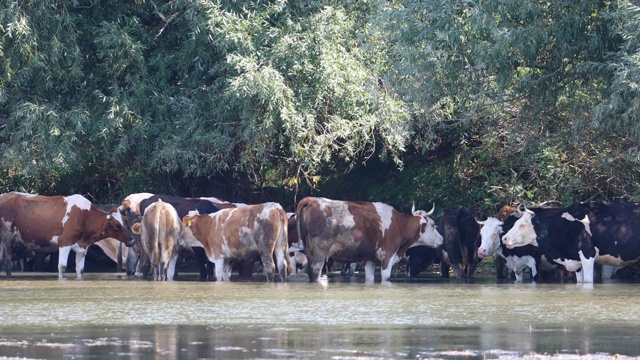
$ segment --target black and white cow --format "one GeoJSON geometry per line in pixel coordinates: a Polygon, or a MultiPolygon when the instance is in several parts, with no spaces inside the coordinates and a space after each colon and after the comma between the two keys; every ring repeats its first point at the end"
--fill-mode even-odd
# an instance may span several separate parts
{"type": "Polygon", "coordinates": [[[613,269],[631,265],[640,260],[640,204],[633,202],[593,202],[574,204],[567,208],[568,212],[576,218],[583,218],[588,215],[594,244],[597,252],[596,263],[601,264],[603,268],[603,277],[610,275],[613,269]]]}
{"type": "MultiPolygon", "coordinates": [[[[541,266],[551,266],[548,262],[542,260],[542,251],[537,247],[533,245],[527,245],[510,249],[505,246],[501,241],[501,237],[512,228],[515,222],[521,217],[523,212],[513,207],[507,207],[513,211],[509,213],[505,212],[506,205],[499,211],[497,216],[502,216],[505,220],[500,220],[496,217],[490,217],[483,221],[477,221],[482,226],[480,230],[481,243],[478,249],[478,257],[483,258],[495,254],[505,260],[507,269],[513,271],[517,282],[523,281],[524,270],[529,268],[531,272],[532,281],[537,281],[541,266]]],[[[538,218],[544,217],[555,214],[561,209],[557,208],[533,208],[528,210],[534,212],[538,218]]]]}
{"type": "Polygon", "coordinates": [[[502,242],[507,249],[528,245],[533,245],[538,247],[549,261],[563,266],[569,271],[575,271],[577,282],[593,283],[594,264],[597,252],[590,228],[589,217],[587,216],[579,220],[572,215],[568,207],[556,214],[545,217],[537,217],[533,211],[526,209],[520,218],[514,223],[512,228],[502,237],[502,242]]]}

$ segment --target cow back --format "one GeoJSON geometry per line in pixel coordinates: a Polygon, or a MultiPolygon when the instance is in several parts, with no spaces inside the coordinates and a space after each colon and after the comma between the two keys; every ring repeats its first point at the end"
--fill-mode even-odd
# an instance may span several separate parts
{"type": "Polygon", "coordinates": [[[12,192],[0,195],[0,217],[12,230],[17,232],[25,243],[32,243],[41,246],[48,246],[51,240],[62,233],[63,225],[67,222],[62,220],[68,211],[62,196],[49,197],[12,192]]]}
{"type": "Polygon", "coordinates": [[[199,214],[207,214],[214,213],[220,209],[210,201],[202,199],[192,198],[186,198],[169,195],[154,195],[146,199],[145,199],[140,202],[140,210],[142,214],[148,206],[159,200],[172,205],[181,219],[191,211],[198,211],[199,214]]]}

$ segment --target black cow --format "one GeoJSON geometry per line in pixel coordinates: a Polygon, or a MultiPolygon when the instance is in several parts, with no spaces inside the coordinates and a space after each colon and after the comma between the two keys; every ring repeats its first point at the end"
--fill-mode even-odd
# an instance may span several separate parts
{"type": "Polygon", "coordinates": [[[449,270],[449,266],[453,268],[457,279],[469,278],[473,277],[478,263],[481,259],[478,255],[477,249],[480,245],[480,227],[476,220],[477,213],[464,207],[458,207],[460,208],[448,210],[438,225],[438,231],[443,235],[443,241],[442,245],[436,248],[436,253],[441,260],[442,276],[448,278],[449,270]]]}
{"type": "Polygon", "coordinates": [[[409,276],[412,278],[416,278],[422,271],[427,269],[431,265],[440,263],[441,261],[436,252],[436,249],[432,247],[424,245],[417,245],[412,247],[411,247],[406,251],[405,256],[408,262],[409,276]]]}
{"type": "MultiPolygon", "coordinates": [[[[171,204],[175,209],[180,219],[184,218],[191,211],[198,211],[199,214],[207,214],[216,212],[220,209],[209,200],[196,198],[186,198],[169,195],[154,195],[140,202],[140,214],[144,214],[145,209],[153,203],[161,199],[163,202],[171,204]]],[[[195,246],[192,249],[200,270],[200,280],[212,279],[213,275],[213,265],[207,258],[203,248],[195,246]]]]}

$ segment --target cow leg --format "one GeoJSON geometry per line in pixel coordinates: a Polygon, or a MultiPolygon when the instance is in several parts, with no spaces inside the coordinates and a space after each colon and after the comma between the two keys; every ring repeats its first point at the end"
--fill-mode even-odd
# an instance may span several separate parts
{"type": "Polygon", "coordinates": [[[223,281],[224,265],[224,259],[225,258],[221,257],[219,258],[211,261],[214,265],[215,271],[215,281],[219,282],[223,281]]]}
{"type": "Polygon", "coordinates": [[[59,248],[58,255],[58,265],[59,279],[63,279],[63,275],[66,270],[68,258],[71,251],[71,247],[70,245],[68,246],[64,246],[59,248]]]}
{"type": "Polygon", "coordinates": [[[530,267],[531,271],[532,282],[537,282],[538,273],[537,268],[537,267],[534,263],[534,265],[530,267]]]}
{"type": "Polygon", "coordinates": [[[286,279],[288,274],[287,267],[288,265],[285,256],[284,250],[277,250],[276,253],[276,263],[277,267],[280,277],[280,281],[282,282],[286,282],[286,279]]]}
{"type": "Polygon", "coordinates": [[[463,273],[462,264],[458,264],[458,265],[453,267],[455,275],[457,280],[461,280],[462,279],[464,274],[463,273]]]}
{"type": "Polygon", "coordinates": [[[610,265],[602,265],[602,279],[604,279],[608,280],[613,278],[613,275],[622,267],[610,265]]]}
{"type": "Polygon", "coordinates": [[[135,248],[134,247],[138,248],[136,243],[135,245],[129,248],[128,249],[127,259],[126,263],[127,269],[127,275],[132,276],[136,274],[136,270],[138,265],[139,259],[138,255],[135,248]]]}
{"type": "Polygon", "coordinates": [[[503,257],[499,256],[497,256],[495,260],[496,274],[497,279],[506,279],[508,274],[509,270],[507,266],[506,261],[503,257]]]}
{"type": "Polygon", "coordinates": [[[223,281],[230,281],[230,276],[232,272],[232,266],[231,259],[225,259],[225,261],[223,263],[223,281]]]}
{"type": "Polygon", "coordinates": [[[172,255],[167,264],[166,269],[166,280],[171,281],[173,281],[175,276],[175,272],[177,261],[179,257],[177,253],[176,251],[176,253],[172,255]]]}
{"type": "MultiPolygon", "coordinates": [[[[582,265],[582,271],[579,273],[583,273],[583,282],[586,283],[593,283],[594,279],[594,269],[595,257],[590,258],[586,258],[583,254],[582,250],[580,250],[579,253],[580,258],[582,265]]],[[[575,274],[578,275],[578,273],[575,274]]]]}
{"type": "Polygon", "coordinates": [[[275,267],[273,263],[273,259],[272,254],[268,253],[266,254],[261,255],[261,259],[263,264],[263,270],[266,276],[267,280],[267,282],[272,282],[274,281],[274,277],[275,267]]]}
{"type": "Polygon", "coordinates": [[[516,282],[523,282],[524,280],[524,269],[520,268],[516,269],[514,269],[515,281],[516,282]]]}
{"type": "MultiPolygon", "coordinates": [[[[386,262],[387,264],[386,268],[381,267],[381,278],[383,282],[388,281],[390,280],[393,267],[400,259],[397,255],[397,253],[394,253],[390,259],[386,262]]],[[[384,266],[384,261],[383,264],[384,266]]]]}
{"type": "Polygon", "coordinates": [[[375,273],[374,275],[375,270],[375,266],[374,262],[370,261],[367,261],[365,265],[365,282],[374,282],[375,278],[375,273]]]}
{"type": "Polygon", "coordinates": [[[11,271],[12,261],[11,262],[12,255],[11,246],[10,243],[12,242],[5,239],[0,239],[1,242],[0,247],[0,263],[5,269],[6,275],[11,278],[11,271]]]}
{"type": "Polygon", "coordinates": [[[84,270],[86,253],[87,253],[87,249],[85,249],[79,246],[74,244],[71,249],[76,253],[75,256],[75,265],[76,269],[77,279],[80,280],[83,278],[83,274],[84,270]]]}
{"type": "Polygon", "coordinates": [[[449,277],[450,266],[443,260],[441,262],[441,276],[448,279],[449,277]]]}

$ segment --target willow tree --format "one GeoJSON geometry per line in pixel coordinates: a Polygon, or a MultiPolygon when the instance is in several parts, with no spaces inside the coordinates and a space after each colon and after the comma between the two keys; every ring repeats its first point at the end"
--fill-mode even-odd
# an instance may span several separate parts
{"type": "MultiPolygon", "coordinates": [[[[25,2],[11,1],[0,12],[2,69],[9,75],[0,79],[1,162],[6,172],[51,179],[95,163],[102,173],[116,172],[121,181],[141,170],[149,177],[159,174],[208,178],[221,174],[260,185],[270,173],[277,179],[313,177],[325,164],[335,161],[354,163],[381,149],[382,155],[397,161],[411,135],[409,111],[385,88],[368,64],[371,60],[359,35],[370,8],[345,1],[305,1],[301,2],[267,1],[250,2],[185,0],[164,2],[150,0],[97,2],[32,0],[25,2]]],[[[42,191],[49,185],[39,183],[31,190],[42,191]]]]}
{"type": "Polygon", "coordinates": [[[601,198],[633,197],[640,194],[637,183],[640,168],[620,155],[637,144],[638,138],[624,128],[628,120],[615,116],[599,122],[594,111],[614,90],[609,85],[614,77],[612,54],[634,42],[619,35],[619,26],[634,8],[621,8],[622,2],[582,1],[569,2],[545,1],[454,2],[405,0],[380,3],[382,10],[372,23],[382,36],[388,39],[386,77],[416,116],[423,136],[414,139],[418,148],[427,149],[455,143],[456,151],[451,161],[460,182],[471,181],[484,189],[485,198],[492,202],[557,200],[563,202],[601,198]]]}

